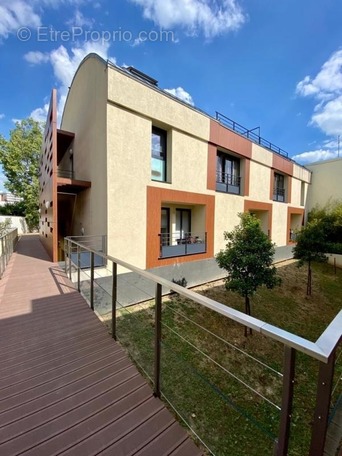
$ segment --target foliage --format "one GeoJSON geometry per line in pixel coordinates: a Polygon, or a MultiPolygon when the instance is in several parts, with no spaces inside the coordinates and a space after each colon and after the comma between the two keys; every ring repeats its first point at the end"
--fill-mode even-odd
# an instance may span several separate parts
{"type": "Polygon", "coordinates": [[[0,223],[0,237],[5,235],[11,226],[12,222],[11,223],[11,219],[6,219],[5,221],[1,222],[0,223]]]}
{"type": "Polygon", "coordinates": [[[0,214],[3,215],[19,216],[24,217],[25,215],[25,205],[23,201],[19,201],[21,202],[9,203],[3,206],[0,206],[0,214]]]}
{"type": "Polygon", "coordinates": [[[38,227],[39,219],[38,207],[39,187],[38,175],[40,154],[42,142],[42,132],[40,124],[31,118],[16,122],[15,128],[10,132],[10,136],[8,140],[0,135],[0,161],[2,165],[4,173],[7,179],[5,186],[12,194],[22,197],[27,225],[31,231],[38,227]]]}
{"type": "Polygon", "coordinates": [[[322,262],[328,261],[325,254],[327,249],[327,236],[328,236],[325,223],[318,219],[311,219],[303,229],[297,233],[296,243],[297,243],[293,249],[294,258],[299,259],[298,267],[302,266],[306,261],[308,265],[307,292],[307,295],[311,295],[312,289],[312,277],[311,264],[313,261],[322,262]]]}
{"type": "Polygon", "coordinates": [[[337,201],[330,202],[323,207],[316,206],[314,209],[312,209],[308,215],[308,221],[318,223],[322,226],[325,233],[326,238],[327,242],[334,244],[337,243],[342,243],[342,201],[337,201]]]}
{"type": "Polygon", "coordinates": [[[250,315],[250,303],[249,299],[256,291],[260,286],[264,285],[268,288],[273,288],[280,283],[280,279],[276,273],[276,268],[272,266],[275,249],[274,245],[265,233],[261,229],[259,220],[254,216],[248,213],[238,214],[241,220],[239,225],[231,232],[225,232],[224,237],[227,242],[225,250],[221,250],[216,256],[216,260],[221,269],[225,269],[228,274],[226,278],[226,288],[236,292],[245,298],[245,312],[250,315]]]}

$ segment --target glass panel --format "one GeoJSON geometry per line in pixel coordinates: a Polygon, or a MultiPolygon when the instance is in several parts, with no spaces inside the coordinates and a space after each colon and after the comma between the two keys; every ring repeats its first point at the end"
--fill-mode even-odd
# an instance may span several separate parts
{"type": "Polygon", "coordinates": [[[189,209],[176,209],[176,230],[175,234],[180,238],[183,239],[191,233],[191,210],[189,209]]]}
{"type": "Polygon", "coordinates": [[[161,211],[161,227],[162,241],[162,245],[169,245],[170,239],[169,240],[170,235],[169,224],[169,209],[167,208],[162,208],[161,211]]]}
{"type": "Polygon", "coordinates": [[[166,132],[156,128],[152,129],[151,154],[152,158],[151,165],[151,176],[153,180],[164,181],[166,180],[166,132]]]}

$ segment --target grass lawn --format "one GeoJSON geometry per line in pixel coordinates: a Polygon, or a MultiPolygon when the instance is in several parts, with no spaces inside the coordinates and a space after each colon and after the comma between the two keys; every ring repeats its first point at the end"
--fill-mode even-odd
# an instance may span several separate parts
{"type": "MultiPolygon", "coordinates": [[[[178,412],[215,454],[220,456],[271,455],[278,435],[282,387],[283,345],[256,333],[245,338],[243,327],[191,301],[174,296],[163,301],[162,392],[178,412]]],[[[318,338],[342,307],[342,271],[338,270],[336,276],[332,267],[326,264],[314,264],[313,269],[313,288],[311,297],[306,297],[306,267],[298,269],[295,263],[277,269],[283,284],[275,290],[259,289],[252,301],[252,313],[255,317],[313,341],[318,338]]],[[[318,363],[302,353],[297,353],[295,393],[289,456],[303,456],[307,453],[310,440],[317,381],[318,363]]],[[[152,302],[120,311],[117,323],[118,335],[121,342],[149,376],[153,378],[154,308],[152,302]]],[[[198,289],[199,293],[239,310],[243,311],[244,303],[241,297],[226,290],[223,283],[214,283],[198,289]]],[[[338,361],[335,376],[335,385],[342,374],[342,357],[338,361]]],[[[341,393],[341,383],[334,393],[333,402],[341,393]]]]}

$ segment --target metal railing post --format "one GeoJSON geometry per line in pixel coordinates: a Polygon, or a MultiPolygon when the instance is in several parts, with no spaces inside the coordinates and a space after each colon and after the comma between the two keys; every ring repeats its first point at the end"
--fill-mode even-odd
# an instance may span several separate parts
{"type": "Polygon", "coordinates": [[[116,326],[116,315],[117,305],[116,307],[117,299],[117,264],[113,261],[112,268],[112,338],[117,341],[116,326]]]}
{"type": "Polygon", "coordinates": [[[64,238],[64,258],[65,266],[64,264],[65,274],[67,274],[67,244],[68,242],[66,238],[64,238]]]}
{"type": "Polygon", "coordinates": [[[288,452],[291,422],[295,376],[295,363],[296,351],[292,348],[285,346],[284,355],[284,364],[283,387],[282,400],[281,413],[279,437],[278,442],[276,456],[287,456],[288,452]]]}
{"type": "Polygon", "coordinates": [[[336,347],[331,355],[327,364],[322,362],[320,362],[316,400],[316,405],[312,430],[312,435],[309,456],[323,456],[326,438],[326,434],[328,425],[329,410],[330,406],[334,372],[336,347]]]}
{"type": "Polygon", "coordinates": [[[72,250],[71,243],[69,240],[68,247],[68,255],[69,259],[68,257],[69,267],[69,278],[71,281],[72,277],[71,272],[72,268],[71,257],[71,252],[72,250]]]}
{"type": "Polygon", "coordinates": [[[158,283],[156,284],[155,299],[155,349],[154,372],[154,395],[159,398],[161,397],[160,384],[161,358],[161,335],[162,301],[162,285],[158,283]]]}
{"type": "Polygon", "coordinates": [[[77,245],[77,288],[79,293],[80,291],[80,276],[81,264],[80,247],[81,246],[77,245]]]}
{"type": "Polygon", "coordinates": [[[91,267],[90,286],[90,301],[91,309],[94,310],[94,252],[91,252],[91,267]]]}

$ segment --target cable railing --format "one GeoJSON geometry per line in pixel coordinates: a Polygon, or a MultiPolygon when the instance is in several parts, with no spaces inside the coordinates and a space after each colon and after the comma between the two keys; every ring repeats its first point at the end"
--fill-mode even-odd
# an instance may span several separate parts
{"type": "Polygon", "coordinates": [[[248,129],[233,120],[218,112],[216,112],[216,119],[223,125],[231,130],[248,139],[255,143],[272,151],[278,154],[283,156],[288,157],[288,153],[284,150],[275,145],[269,141],[265,139],[260,136],[260,127],[252,129],[248,129]],[[258,129],[259,134],[254,133],[258,129]]]}
{"type": "Polygon", "coordinates": [[[294,454],[322,456],[329,418],[335,409],[340,395],[342,310],[315,343],[247,315],[184,287],[88,247],[73,239],[65,238],[66,272],[86,298],[90,306],[107,322],[113,338],[120,341],[152,384],[155,396],[163,398],[185,423],[210,454],[238,456],[242,454],[282,456],[294,454]],[[80,260],[84,251],[90,254],[90,269],[81,269],[80,260]],[[238,339],[245,326],[253,330],[253,336],[239,343],[238,339]],[[140,301],[132,302],[126,295],[138,291],[140,301]],[[95,268],[95,255],[102,257],[103,268],[95,268]],[[303,394],[310,394],[310,408],[302,402],[303,394]],[[127,274],[118,273],[120,269],[134,274],[134,281],[129,281],[127,274]],[[306,380],[309,374],[317,379],[309,387],[306,380]],[[266,356],[259,349],[265,345],[272,355],[266,356]],[[162,297],[172,289],[173,294],[162,297]]]}
{"type": "Polygon", "coordinates": [[[13,254],[16,244],[18,240],[18,229],[14,228],[9,230],[8,232],[0,237],[0,278],[2,278],[4,272],[12,254],[13,254]]]}

